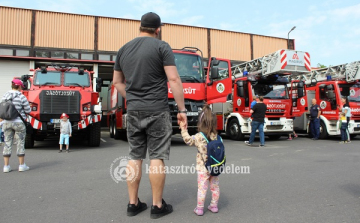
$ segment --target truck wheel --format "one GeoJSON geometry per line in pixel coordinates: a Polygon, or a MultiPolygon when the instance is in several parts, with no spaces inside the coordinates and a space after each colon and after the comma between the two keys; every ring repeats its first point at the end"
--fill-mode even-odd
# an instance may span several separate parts
{"type": "Polygon", "coordinates": [[[114,124],[112,119],[110,118],[109,124],[109,128],[110,138],[113,138],[114,136],[113,126],[114,124]]]}
{"type": "Polygon", "coordinates": [[[229,137],[234,140],[242,140],[244,139],[244,135],[241,133],[241,129],[237,119],[232,119],[230,122],[228,127],[227,128],[227,132],[226,132],[229,137]]]}
{"type": "Polygon", "coordinates": [[[329,136],[328,135],[325,123],[321,121],[320,124],[320,134],[319,138],[321,139],[325,139],[329,136]]]}
{"type": "Polygon", "coordinates": [[[95,147],[100,145],[101,131],[101,124],[100,122],[96,122],[89,126],[90,130],[89,128],[88,145],[94,147],[95,147]]]}
{"type": "Polygon", "coordinates": [[[118,140],[121,139],[121,135],[119,130],[117,130],[116,122],[117,124],[116,119],[114,119],[113,122],[113,127],[114,139],[118,140]]]}
{"type": "Polygon", "coordinates": [[[25,148],[33,148],[34,146],[34,135],[32,134],[26,134],[25,141],[25,148]]]}
{"type": "Polygon", "coordinates": [[[270,135],[268,136],[270,140],[277,140],[281,138],[281,135],[270,135]]]}

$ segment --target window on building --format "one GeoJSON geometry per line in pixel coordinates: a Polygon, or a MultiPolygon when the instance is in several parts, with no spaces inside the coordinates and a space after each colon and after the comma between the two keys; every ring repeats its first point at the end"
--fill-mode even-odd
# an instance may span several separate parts
{"type": "Polygon", "coordinates": [[[86,60],[93,60],[93,54],[83,53],[81,55],[81,59],[86,60]]]}
{"type": "Polygon", "coordinates": [[[13,50],[11,49],[0,49],[0,55],[14,56],[13,55],[13,50]]]}
{"type": "Polygon", "coordinates": [[[29,50],[16,50],[16,56],[23,56],[28,57],[29,55],[29,50]]]}
{"type": "Polygon", "coordinates": [[[65,52],[64,54],[64,52],[54,51],[52,52],[51,53],[51,57],[54,58],[59,58],[63,59],[64,57],[65,52]]]}
{"type": "Polygon", "coordinates": [[[99,60],[108,61],[110,61],[110,55],[100,54],[99,55],[99,60]]]}
{"type": "Polygon", "coordinates": [[[77,53],[66,53],[66,57],[69,59],[78,59],[79,58],[79,54],[77,53]]]}
{"type": "Polygon", "coordinates": [[[49,57],[49,52],[45,51],[36,51],[36,57],[49,57]]]}

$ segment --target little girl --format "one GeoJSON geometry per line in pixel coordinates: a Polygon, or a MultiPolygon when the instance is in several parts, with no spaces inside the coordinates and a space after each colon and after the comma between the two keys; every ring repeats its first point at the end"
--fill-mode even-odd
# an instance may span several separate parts
{"type": "Polygon", "coordinates": [[[216,213],[218,212],[218,202],[220,193],[219,184],[219,176],[211,176],[204,165],[207,160],[207,142],[200,132],[205,134],[208,139],[213,140],[217,139],[217,133],[216,128],[217,122],[215,114],[213,114],[209,105],[205,105],[200,115],[198,123],[198,129],[199,133],[192,136],[190,136],[183,122],[180,123],[181,133],[182,137],[186,144],[190,146],[195,145],[198,149],[196,160],[196,165],[198,186],[197,201],[197,206],[194,210],[195,214],[199,216],[202,216],[204,212],[204,204],[209,182],[210,184],[210,189],[212,193],[212,199],[210,204],[208,208],[211,212],[216,213]]]}

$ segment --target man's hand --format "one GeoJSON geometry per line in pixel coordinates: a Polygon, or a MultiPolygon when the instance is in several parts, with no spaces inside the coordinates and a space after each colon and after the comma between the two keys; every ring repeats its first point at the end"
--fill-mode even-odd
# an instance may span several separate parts
{"type": "Polygon", "coordinates": [[[178,121],[178,125],[180,125],[180,128],[183,129],[187,129],[187,117],[185,113],[178,113],[177,116],[178,121]]]}
{"type": "Polygon", "coordinates": [[[72,136],[70,133],[69,137],[73,137],[72,136]]]}

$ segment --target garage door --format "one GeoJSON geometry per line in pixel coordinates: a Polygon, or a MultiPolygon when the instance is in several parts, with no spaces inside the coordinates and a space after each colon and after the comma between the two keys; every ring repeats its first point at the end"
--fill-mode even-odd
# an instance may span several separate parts
{"type": "Polygon", "coordinates": [[[15,77],[20,77],[20,76],[25,74],[29,74],[30,65],[30,61],[22,61],[4,60],[0,60],[0,99],[4,94],[4,93],[11,89],[11,80],[15,77]]]}

